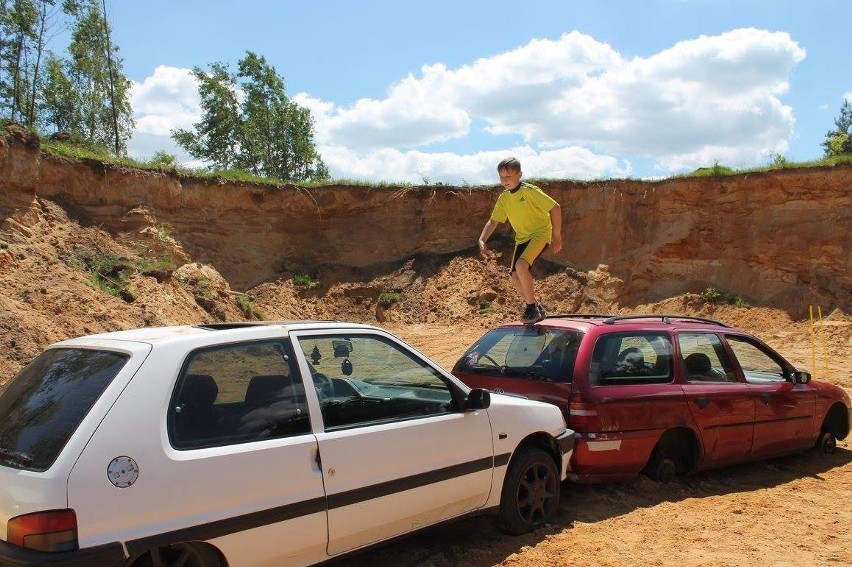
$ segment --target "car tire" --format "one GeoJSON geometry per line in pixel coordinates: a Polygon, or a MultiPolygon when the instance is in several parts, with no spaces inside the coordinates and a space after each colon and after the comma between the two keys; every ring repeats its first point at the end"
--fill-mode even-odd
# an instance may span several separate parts
{"type": "Polygon", "coordinates": [[[153,549],[130,563],[128,567],[222,567],[224,564],[215,549],[208,545],[195,543],[180,543],[153,549]]]}
{"type": "Polygon", "coordinates": [[[521,448],[511,460],[503,486],[497,521],[500,528],[511,535],[518,535],[532,531],[546,524],[554,515],[558,507],[561,487],[559,473],[553,458],[544,450],[533,448],[521,448]]]}
{"type": "Polygon", "coordinates": [[[818,442],[818,446],[821,453],[830,455],[835,453],[837,444],[835,436],[829,432],[823,432],[818,442]]]}
{"type": "Polygon", "coordinates": [[[660,456],[654,458],[648,466],[646,472],[648,477],[655,481],[663,483],[669,483],[675,480],[678,472],[676,463],[671,458],[664,456],[660,456]]]}

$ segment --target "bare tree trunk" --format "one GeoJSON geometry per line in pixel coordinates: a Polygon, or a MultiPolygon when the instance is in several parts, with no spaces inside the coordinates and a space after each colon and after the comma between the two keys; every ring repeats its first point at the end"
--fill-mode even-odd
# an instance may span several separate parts
{"type": "Polygon", "coordinates": [[[38,81],[40,69],[40,63],[44,48],[45,41],[44,38],[47,26],[47,4],[41,3],[40,24],[36,50],[36,59],[33,72],[31,87],[31,92],[26,116],[27,118],[26,124],[29,126],[35,126],[35,103],[38,91],[38,81]]]}
{"type": "Polygon", "coordinates": [[[16,116],[20,109],[20,92],[21,70],[21,64],[25,43],[25,35],[22,28],[19,32],[17,50],[15,54],[15,65],[11,73],[12,88],[11,115],[11,120],[16,122],[16,116]]]}
{"type": "Polygon", "coordinates": [[[119,156],[120,150],[120,141],[118,123],[118,116],[115,99],[114,74],[111,50],[111,46],[108,22],[107,21],[105,0],[102,0],[102,13],[104,25],[104,33],[106,44],[106,53],[109,75],[109,90],[112,113],[114,134],[114,142],[115,154],[119,156]]]}
{"type": "MultiPolygon", "coordinates": [[[[2,75],[3,77],[3,65],[5,53],[6,41],[6,37],[0,31],[0,87],[3,83],[2,75]]],[[[5,0],[0,3],[0,8],[5,16],[7,8],[5,0]]]]}

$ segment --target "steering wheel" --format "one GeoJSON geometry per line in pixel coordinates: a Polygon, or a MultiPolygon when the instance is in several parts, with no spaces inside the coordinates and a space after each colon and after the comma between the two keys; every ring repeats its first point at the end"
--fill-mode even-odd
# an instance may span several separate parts
{"type": "Polygon", "coordinates": [[[332,380],[326,375],[322,373],[316,372],[312,374],[312,376],[315,388],[318,394],[321,398],[330,397],[334,395],[334,386],[332,380]]]}
{"type": "Polygon", "coordinates": [[[501,366],[497,361],[487,354],[483,354],[480,358],[480,360],[485,359],[492,363],[493,363],[494,366],[499,367],[501,366]]]}

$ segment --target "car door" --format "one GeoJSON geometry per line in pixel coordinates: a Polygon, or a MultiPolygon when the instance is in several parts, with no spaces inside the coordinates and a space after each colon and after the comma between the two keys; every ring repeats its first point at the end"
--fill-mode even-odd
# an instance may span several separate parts
{"type": "Polygon", "coordinates": [[[794,384],[789,378],[791,370],[779,355],[753,338],[737,335],[727,335],[726,340],[732,351],[739,371],[756,399],[756,410],[753,453],[758,456],[787,453],[809,447],[814,441],[815,392],[810,384],[794,384]]]}
{"type": "Polygon", "coordinates": [[[700,433],[704,451],[703,465],[720,464],[746,459],[752,449],[755,413],[755,399],[748,385],[737,378],[721,340],[716,334],[707,332],[680,332],[677,337],[681,364],[682,386],[691,412],[700,433]]]}
{"type": "Polygon", "coordinates": [[[452,381],[408,347],[380,332],[299,333],[297,349],[305,356],[300,362],[304,372],[313,374],[323,423],[317,434],[320,460],[328,503],[329,555],[335,555],[479,509],[484,505],[491,491],[493,467],[492,436],[487,410],[460,412],[452,381]],[[331,389],[322,385],[332,383],[331,389]]]}

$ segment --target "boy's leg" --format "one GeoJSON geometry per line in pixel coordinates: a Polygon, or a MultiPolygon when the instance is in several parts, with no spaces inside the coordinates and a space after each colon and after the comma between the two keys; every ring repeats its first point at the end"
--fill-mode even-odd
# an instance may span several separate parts
{"type": "Polygon", "coordinates": [[[530,272],[530,267],[526,260],[520,258],[515,264],[515,269],[512,273],[512,281],[519,295],[527,305],[536,303],[535,299],[534,282],[530,272]]]}
{"type": "Polygon", "coordinates": [[[522,318],[536,321],[544,318],[545,312],[536,302],[535,296],[534,283],[530,270],[532,264],[548,246],[546,240],[534,239],[525,243],[517,244],[513,255],[511,276],[514,286],[527,305],[527,310],[522,318]],[[538,312],[531,313],[533,305],[538,312]]]}

